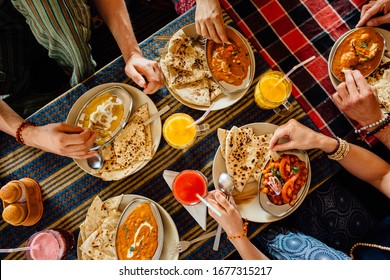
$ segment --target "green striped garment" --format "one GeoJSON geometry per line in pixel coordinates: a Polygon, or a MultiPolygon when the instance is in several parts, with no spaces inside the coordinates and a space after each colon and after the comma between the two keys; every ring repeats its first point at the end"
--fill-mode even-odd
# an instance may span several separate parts
{"type": "Polygon", "coordinates": [[[87,0],[75,0],[71,1],[61,0],[11,0],[15,8],[24,15],[29,26],[37,41],[48,50],[49,57],[54,58],[67,74],[71,75],[70,85],[74,86],[90,76],[94,71],[96,64],[92,57],[91,48],[88,42],[91,35],[90,27],[91,21],[90,7],[87,0]]]}

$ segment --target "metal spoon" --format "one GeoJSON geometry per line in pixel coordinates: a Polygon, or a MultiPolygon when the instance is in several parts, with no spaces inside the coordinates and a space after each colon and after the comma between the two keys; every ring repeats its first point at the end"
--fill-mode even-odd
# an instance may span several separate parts
{"type": "MultiPolygon", "coordinates": [[[[218,180],[219,189],[226,195],[226,199],[237,209],[237,206],[233,199],[232,192],[234,188],[234,183],[231,177],[226,173],[221,173],[218,180]]],[[[222,231],[222,228],[219,224],[217,230],[213,246],[213,251],[218,251],[220,240],[221,235],[222,231]]]]}
{"type": "Polygon", "coordinates": [[[87,158],[87,163],[90,168],[95,170],[99,170],[103,167],[104,161],[100,152],[100,147],[96,146],[96,144],[94,144],[94,146],[89,150],[92,151],[96,150],[95,147],[97,147],[97,154],[89,158],[87,158]]]}

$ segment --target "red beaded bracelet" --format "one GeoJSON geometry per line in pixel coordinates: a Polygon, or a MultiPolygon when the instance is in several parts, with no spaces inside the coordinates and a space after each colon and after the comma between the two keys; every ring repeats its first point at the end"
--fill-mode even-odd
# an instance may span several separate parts
{"type": "Polygon", "coordinates": [[[23,121],[18,128],[16,132],[16,136],[15,137],[17,142],[21,144],[25,144],[25,142],[23,138],[22,133],[25,128],[29,126],[36,126],[33,122],[29,121],[23,121]]]}
{"type": "Polygon", "coordinates": [[[228,240],[237,239],[239,239],[247,236],[247,228],[248,224],[247,219],[243,219],[245,220],[243,227],[243,233],[239,235],[231,236],[227,236],[228,240]]]}

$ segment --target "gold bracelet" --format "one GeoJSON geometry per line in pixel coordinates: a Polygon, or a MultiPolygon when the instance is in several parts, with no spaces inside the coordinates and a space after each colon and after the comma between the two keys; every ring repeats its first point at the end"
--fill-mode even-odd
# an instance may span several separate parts
{"type": "Polygon", "coordinates": [[[367,243],[357,243],[353,245],[350,251],[350,255],[351,259],[355,259],[354,258],[353,252],[356,247],[361,246],[365,247],[374,248],[385,251],[389,251],[390,253],[390,247],[383,246],[375,244],[367,243]]]}
{"type": "Polygon", "coordinates": [[[338,137],[336,138],[339,144],[337,149],[336,151],[332,153],[327,155],[329,159],[339,161],[345,158],[349,152],[350,148],[350,146],[348,142],[338,137]]]}
{"type": "Polygon", "coordinates": [[[16,132],[16,136],[15,137],[17,142],[21,144],[25,144],[25,142],[23,138],[22,133],[25,128],[29,126],[36,126],[33,122],[29,121],[23,121],[18,128],[16,132]]]}
{"type": "Polygon", "coordinates": [[[228,240],[237,239],[239,239],[247,236],[247,229],[248,223],[246,218],[244,219],[245,221],[243,227],[243,233],[239,235],[231,236],[227,236],[228,240]]]}

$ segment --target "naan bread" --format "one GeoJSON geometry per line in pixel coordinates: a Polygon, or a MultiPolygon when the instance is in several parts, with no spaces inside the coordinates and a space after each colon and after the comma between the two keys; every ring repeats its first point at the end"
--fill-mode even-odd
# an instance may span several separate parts
{"type": "Polygon", "coordinates": [[[105,181],[114,181],[119,180],[131,174],[141,166],[144,162],[145,161],[139,161],[131,163],[128,167],[121,166],[118,168],[111,167],[109,170],[103,170],[100,174],[100,178],[104,180],[105,181]]]}
{"type": "Polygon", "coordinates": [[[379,102],[386,110],[390,112],[390,69],[388,69],[384,71],[382,78],[372,85],[376,88],[377,91],[377,95],[379,102]]]}
{"type": "Polygon", "coordinates": [[[82,260],[112,260],[116,258],[115,245],[115,238],[117,225],[121,214],[119,210],[119,206],[123,196],[123,195],[110,199],[103,203],[99,196],[95,197],[87,212],[86,218],[80,226],[81,246],[79,247],[81,254],[82,260]]]}
{"type": "Polygon", "coordinates": [[[211,79],[212,76],[207,66],[206,56],[204,48],[202,46],[196,45],[192,46],[191,40],[185,34],[181,29],[173,36],[168,44],[168,53],[162,56],[160,63],[165,79],[167,86],[171,88],[173,92],[185,101],[192,104],[202,106],[210,106],[212,101],[222,93],[221,87],[211,79]]]}
{"type": "Polygon", "coordinates": [[[211,104],[210,95],[208,85],[208,80],[204,79],[199,81],[188,84],[182,87],[176,87],[175,90],[176,94],[185,101],[190,103],[193,104],[201,106],[210,106],[211,104]]]}
{"type": "Polygon", "coordinates": [[[225,160],[228,174],[233,178],[237,190],[241,192],[245,186],[245,185],[254,181],[259,181],[263,169],[269,158],[268,145],[273,134],[255,135],[252,128],[241,128],[233,127],[230,131],[219,128],[217,132],[218,139],[221,147],[221,152],[222,156],[225,160]]]}
{"type": "Polygon", "coordinates": [[[259,142],[260,142],[260,148],[257,152],[256,156],[258,160],[257,160],[255,168],[252,175],[254,179],[258,182],[259,182],[262,174],[262,172],[267,162],[269,161],[271,153],[275,153],[268,149],[269,143],[272,136],[272,134],[267,134],[263,135],[259,135],[255,137],[257,137],[259,142]]]}
{"type": "Polygon", "coordinates": [[[151,130],[151,125],[144,126],[143,122],[149,119],[148,103],[145,103],[136,110],[131,116],[127,125],[113,141],[102,149],[102,155],[104,162],[102,169],[98,170],[94,170],[91,172],[106,181],[119,180],[131,174],[147,160],[151,159],[153,155],[153,142],[151,130]]]}
{"type": "Polygon", "coordinates": [[[209,79],[209,85],[210,97],[211,101],[213,101],[223,93],[221,87],[211,79],[209,79]]]}
{"type": "Polygon", "coordinates": [[[218,128],[217,132],[217,136],[220,144],[221,150],[221,154],[224,159],[225,159],[226,155],[226,139],[229,132],[230,131],[220,128],[218,128]]]}
{"type": "Polygon", "coordinates": [[[196,59],[196,53],[192,46],[189,38],[185,34],[182,30],[180,30],[174,34],[169,42],[168,47],[168,52],[165,57],[168,66],[174,67],[174,68],[182,70],[191,71],[196,59]]]}
{"type": "Polygon", "coordinates": [[[261,144],[258,138],[253,136],[255,136],[252,128],[248,128],[240,129],[234,126],[229,132],[227,136],[226,143],[226,162],[227,172],[232,178],[238,191],[241,192],[247,183],[256,165],[257,161],[257,152],[261,148],[261,144]]]}

